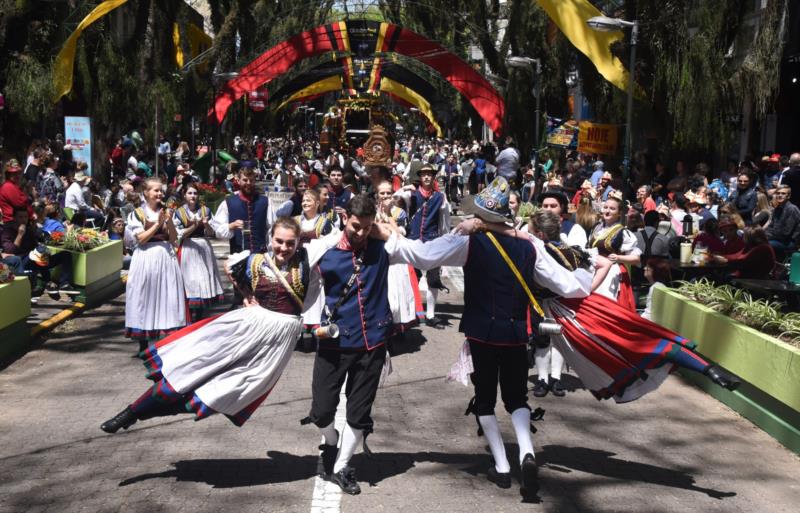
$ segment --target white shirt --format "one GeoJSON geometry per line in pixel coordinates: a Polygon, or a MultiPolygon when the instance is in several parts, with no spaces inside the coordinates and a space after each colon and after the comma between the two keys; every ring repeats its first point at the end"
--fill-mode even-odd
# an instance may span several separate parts
{"type": "MultiPolygon", "coordinates": [[[[448,234],[428,242],[414,241],[392,234],[384,246],[389,255],[391,263],[406,262],[421,270],[426,270],[442,266],[454,266],[461,267],[466,264],[469,253],[469,236],[448,234]]],[[[588,296],[591,292],[593,273],[581,268],[571,273],[555,261],[546,250],[542,241],[531,235],[530,240],[534,247],[536,256],[533,272],[534,280],[540,285],[565,298],[579,298],[588,296]]]]}
{"type": "Polygon", "coordinates": [[[89,206],[86,202],[84,197],[82,188],[80,183],[74,181],[67,189],[65,195],[65,208],[69,208],[77,212],[81,210],[85,210],[89,208],[89,206]]]}

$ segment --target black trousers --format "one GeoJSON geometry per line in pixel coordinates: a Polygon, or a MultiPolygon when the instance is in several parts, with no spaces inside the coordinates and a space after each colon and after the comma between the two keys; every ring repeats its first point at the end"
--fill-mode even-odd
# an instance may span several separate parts
{"type": "Polygon", "coordinates": [[[494,346],[469,340],[470,349],[472,356],[474,371],[471,378],[475,389],[475,400],[472,412],[479,416],[494,415],[497,393],[497,386],[499,381],[502,401],[508,414],[522,407],[530,409],[527,403],[527,386],[528,370],[527,349],[526,345],[512,346],[494,346]]]}
{"type": "Polygon", "coordinates": [[[372,431],[373,423],[371,416],[371,410],[376,394],[386,355],[386,347],[383,345],[370,351],[340,351],[321,348],[316,354],[312,382],[312,403],[309,419],[320,428],[330,425],[334,419],[341,389],[345,384],[346,408],[347,423],[354,429],[364,430],[368,433],[372,431]]]}

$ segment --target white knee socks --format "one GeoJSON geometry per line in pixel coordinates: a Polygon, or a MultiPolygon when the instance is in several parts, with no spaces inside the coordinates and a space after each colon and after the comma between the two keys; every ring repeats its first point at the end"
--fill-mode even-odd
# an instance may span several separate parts
{"type": "Polygon", "coordinates": [[[435,312],[436,302],[438,295],[438,289],[433,289],[429,287],[426,294],[426,318],[430,319],[435,316],[435,312]]]}
{"type": "Polygon", "coordinates": [[[326,445],[333,446],[337,445],[338,441],[338,436],[333,423],[332,421],[329,425],[319,429],[323,436],[323,443],[326,445]]]}
{"type": "Polygon", "coordinates": [[[335,463],[333,469],[334,474],[338,472],[348,465],[349,461],[355,452],[359,444],[363,439],[363,430],[355,430],[347,423],[342,434],[342,443],[335,463]]]}
{"type": "Polygon", "coordinates": [[[497,472],[504,473],[510,472],[510,465],[507,459],[504,445],[497,420],[496,416],[490,415],[477,417],[483,430],[485,438],[489,444],[491,452],[494,458],[497,472]]]}
{"type": "Polygon", "coordinates": [[[551,363],[550,367],[551,371],[551,375],[554,380],[560,380],[561,378],[562,369],[564,364],[564,360],[563,356],[556,348],[551,346],[550,350],[551,356],[551,363]]]}
{"type": "Polygon", "coordinates": [[[551,358],[551,349],[549,346],[545,348],[536,347],[535,350],[534,355],[538,378],[546,383],[548,382],[548,375],[550,374],[551,358]]]}
{"type": "Polygon", "coordinates": [[[551,345],[546,348],[536,348],[534,355],[538,378],[549,384],[549,376],[556,380],[560,380],[564,362],[564,358],[558,350],[551,345]]]}
{"type": "Polygon", "coordinates": [[[530,429],[530,410],[527,408],[517,408],[511,415],[513,425],[517,439],[519,448],[520,465],[525,455],[529,453],[535,456],[533,445],[532,437],[530,429]]]}

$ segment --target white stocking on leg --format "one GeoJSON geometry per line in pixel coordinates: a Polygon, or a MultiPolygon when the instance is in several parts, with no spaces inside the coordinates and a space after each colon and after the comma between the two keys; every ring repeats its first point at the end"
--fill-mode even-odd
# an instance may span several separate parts
{"type": "Polygon", "coordinates": [[[563,356],[556,348],[551,346],[551,375],[554,380],[560,380],[561,378],[562,369],[564,365],[564,360],[563,356]]]}
{"type": "Polygon", "coordinates": [[[363,430],[359,430],[353,429],[348,423],[344,429],[342,436],[342,443],[335,463],[333,469],[334,474],[338,472],[348,465],[349,461],[355,452],[358,446],[363,439],[363,430]]]}
{"type": "Polygon", "coordinates": [[[486,416],[479,416],[478,419],[484,433],[484,435],[489,444],[491,452],[495,461],[495,467],[498,473],[506,473],[510,471],[510,465],[507,459],[504,445],[497,420],[496,416],[492,415],[486,416]]]}
{"type": "Polygon", "coordinates": [[[530,417],[531,411],[527,408],[519,408],[512,412],[512,422],[518,442],[519,450],[519,459],[521,464],[523,459],[526,454],[530,454],[535,455],[530,427],[530,417]]]}
{"type": "Polygon", "coordinates": [[[429,287],[426,294],[426,318],[430,319],[435,316],[435,311],[436,303],[438,296],[438,289],[434,289],[429,287]]]}
{"type": "Polygon", "coordinates": [[[548,375],[550,374],[551,356],[551,347],[549,346],[544,348],[536,347],[535,350],[534,355],[538,378],[546,383],[548,382],[548,375]]]}

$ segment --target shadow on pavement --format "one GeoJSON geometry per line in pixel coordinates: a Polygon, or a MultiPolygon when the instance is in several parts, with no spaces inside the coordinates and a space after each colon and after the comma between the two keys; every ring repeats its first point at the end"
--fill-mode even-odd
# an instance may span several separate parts
{"type": "MultiPolygon", "coordinates": [[[[721,491],[697,486],[693,476],[687,472],[615,458],[615,454],[607,451],[578,447],[548,445],[536,456],[544,473],[539,473],[540,484],[546,489],[555,486],[569,492],[570,488],[584,486],[580,483],[572,483],[559,479],[558,475],[576,471],[626,481],[635,481],[702,493],[717,500],[737,496],[735,492],[721,491]]],[[[266,458],[242,459],[208,459],[184,460],[173,463],[174,468],[158,473],[149,473],[131,477],[120,482],[121,487],[153,479],[173,478],[178,482],[202,482],[217,488],[232,488],[291,482],[309,479],[316,475],[317,455],[298,456],[279,451],[269,451],[266,458]]],[[[435,463],[458,467],[459,471],[475,477],[484,476],[492,460],[484,454],[460,454],[436,452],[380,452],[367,457],[364,453],[354,456],[353,461],[359,480],[375,487],[382,481],[405,473],[419,463],[435,463]]],[[[537,493],[522,496],[522,503],[541,503],[537,493]]],[[[516,446],[509,444],[508,460],[515,461],[516,446]]],[[[519,469],[511,467],[514,481],[518,482],[519,469]]],[[[487,490],[494,486],[486,481],[487,490]]]]}
{"type": "Polygon", "coordinates": [[[278,451],[268,451],[268,458],[238,459],[210,459],[184,460],[173,463],[174,468],[163,472],[143,474],[126,479],[118,483],[121,487],[153,479],[174,478],[178,482],[200,482],[208,484],[215,488],[232,488],[291,482],[309,479],[316,475],[317,455],[297,456],[278,451]]]}
{"type": "Polygon", "coordinates": [[[388,347],[390,355],[394,357],[406,354],[414,353],[420,351],[422,346],[428,341],[418,328],[412,328],[400,334],[395,335],[390,338],[388,347]]]}
{"type": "Polygon", "coordinates": [[[573,470],[626,481],[635,481],[699,492],[716,499],[736,496],[736,492],[726,492],[697,486],[693,476],[686,472],[615,458],[615,453],[601,450],[578,447],[568,447],[557,445],[546,445],[537,456],[538,462],[546,468],[556,472],[569,473],[573,470]]]}

